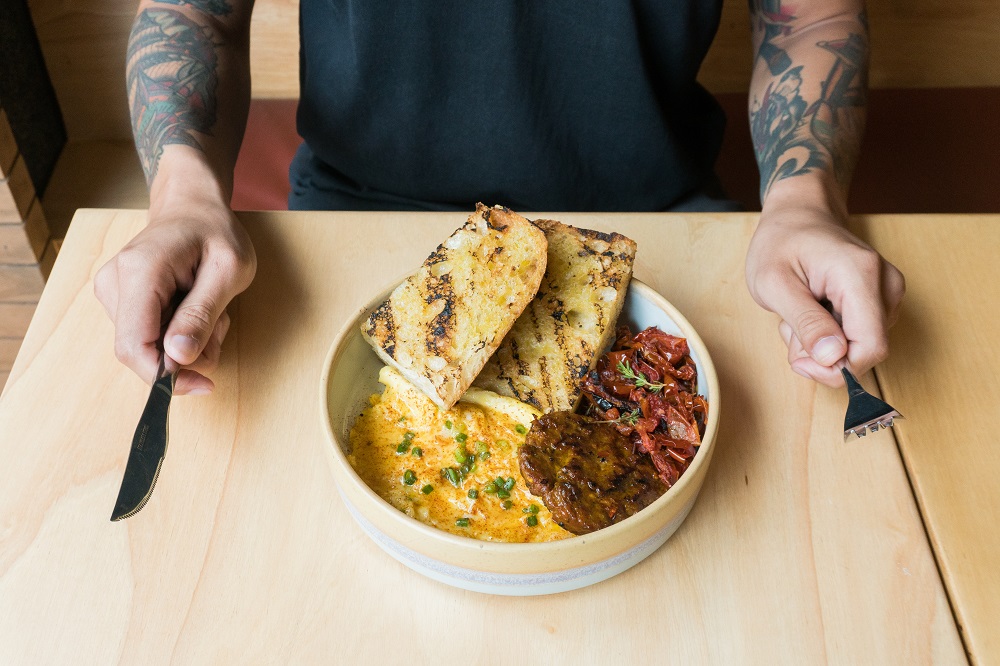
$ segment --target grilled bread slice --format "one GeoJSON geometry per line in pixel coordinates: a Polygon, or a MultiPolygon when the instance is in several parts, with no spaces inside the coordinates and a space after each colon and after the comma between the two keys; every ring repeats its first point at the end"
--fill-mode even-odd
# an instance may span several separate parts
{"type": "Polygon", "coordinates": [[[544,411],[575,410],[581,396],[580,383],[585,374],[591,370],[599,355],[613,340],[617,321],[631,277],[636,248],[634,241],[622,235],[575,228],[556,221],[540,220],[534,223],[544,231],[548,241],[547,268],[538,293],[475,381],[475,386],[522,400],[544,411]]]}
{"type": "Polygon", "coordinates": [[[362,325],[362,333],[384,362],[393,367],[442,408],[450,408],[471,384],[537,291],[545,269],[547,244],[544,233],[531,222],[506,208],[478,205],[475,213],[426,259],[418,271],[398,286],[362,325]]]}

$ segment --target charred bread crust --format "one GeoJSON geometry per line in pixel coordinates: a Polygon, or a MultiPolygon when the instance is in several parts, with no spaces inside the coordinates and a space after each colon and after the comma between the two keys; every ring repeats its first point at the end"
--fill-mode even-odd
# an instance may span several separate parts
{"type": "Polygon", "coordinates": [[[465,223],[431,253],[416,272],[402,283],[371,314],[362,325],[363,336],[385,363],[393,367],[442,408],[450,408],[472,383],[519,316],[535,296],[545,270],[547,243],[544,233],[530,221],[503,207],[488,207],[480,203],[465,223]]]}
{"type": "Polygon", "coordinates": [[[544,411],[576,409],[581,396],[580,381],[593,367],[600,354],[613,340],[617,321],[631,277],[636,249],[635,242],[620,234],[577,228],[552,220],[539,220],[534,223],[545,232],[548,242],[547,269],[537,294],[475,381],[476,386],[527,402],[544,411]]]}

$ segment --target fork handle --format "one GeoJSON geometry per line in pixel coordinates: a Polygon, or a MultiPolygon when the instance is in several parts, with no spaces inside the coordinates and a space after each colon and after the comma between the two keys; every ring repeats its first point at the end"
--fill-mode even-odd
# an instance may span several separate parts
{"type": "Polygon", "coordinates": [[[854,396],[861,393],[865,393],[865,389],[860,384],[852,372],[848,369],[846,357],[836,363],[835,367],[839,368],[844,378],[847,389],[850,396],[854,396]]]}

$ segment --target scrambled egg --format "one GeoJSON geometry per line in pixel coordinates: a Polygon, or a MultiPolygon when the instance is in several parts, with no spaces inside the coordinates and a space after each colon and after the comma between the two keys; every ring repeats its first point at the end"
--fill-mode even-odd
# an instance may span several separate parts
{"type": "Polygon", "coordinates": [[[394,369],[383,366],[378,379],[386,387],[381,395],[371,395],[370,404],[356,420],[350,433],[350,462],[359,475],[378,495],[409,516],[450,533],[488,541],[513,542],[553,541],[573,536],[556,524],[540,500],[528,492],[518,469],[517,448],[524,443],[526,430],[539,412],[525,403],[472,387],[451,410],[443,411],[394,369]]]}

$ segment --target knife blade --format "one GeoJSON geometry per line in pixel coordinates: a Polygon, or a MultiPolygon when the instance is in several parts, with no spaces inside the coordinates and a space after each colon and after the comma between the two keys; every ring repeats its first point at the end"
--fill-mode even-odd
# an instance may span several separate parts
{"type": "Polygon", "coordinates": [[[165,355],[161,355],[159,369],[135,432],[117,500],[110,521],[119,521],[133,516],[143,508],[150,498],[158,478],[167,447],[169,409],[177,373],[165,371],[165,355]]]}

